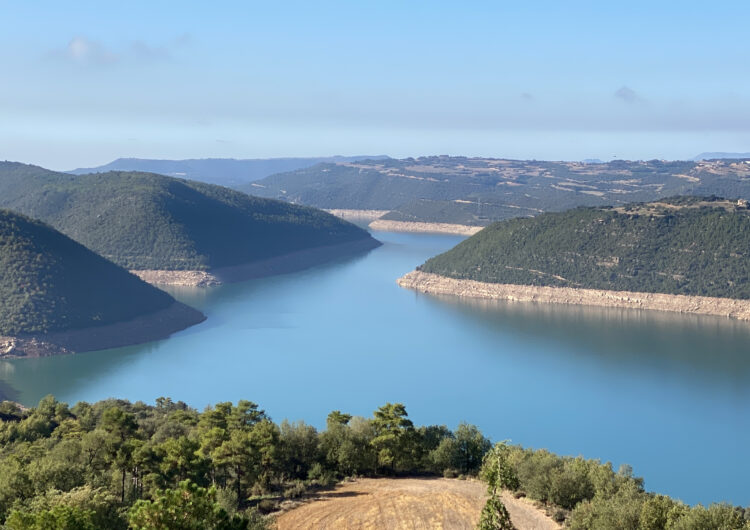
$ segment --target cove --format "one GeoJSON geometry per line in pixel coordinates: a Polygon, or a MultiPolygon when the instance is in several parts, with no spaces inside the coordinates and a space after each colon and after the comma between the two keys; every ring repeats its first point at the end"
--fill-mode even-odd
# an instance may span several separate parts
{"type": "Polygon", "coordinates": [[[395,280],[428,258],[455,245],[461,237],[376,232],[384,245],[366,254],[297,273],[210,288],[170,289],[172,295],[207,314],[208,320],[160,342],[77,355],[0,361],[0,391],[30,406],[48,393],[70,403],[115,397],[151,402],[164,395],[199,408],[219,401],[254,400],[275,419],[302,419],[322,429],[327,413],[335,409],[367,416],[386,401],[403,401],[416,424],[444,423],[453,429],[460,420],[477,424],[488,437],[561,453],[632,465],[635,474],[646,478],[646,489],[672,495],[690,503],[724,501],[742,505],[750,504],[746,481],[750,468],[745,449],[750,445],[750,325],[725,319],[643,311],[479,301],[423,295],[397,287],[395,280]]]}

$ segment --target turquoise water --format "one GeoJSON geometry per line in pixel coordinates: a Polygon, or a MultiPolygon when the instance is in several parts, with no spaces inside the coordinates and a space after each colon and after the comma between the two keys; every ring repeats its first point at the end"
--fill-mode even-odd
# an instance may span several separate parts
{"type": "Polygon", "coordinates": [[[214,288],[174,290],[176,297],[205,311],[209,320],[166,340],[146,345],[68,356],[0,362],[2,390],[31,405],[48,392],[67,402],[92,401],[113,396],[150,402],[160,396],[170,396],[200,408],[209,403],[246,398],[257,402],[275,419],[303,419],[321,428],[332,409],[368,416],[386,401],[402,401],[417,424],[444,423],[451,427],[464,420],[476,424],[494,440],[508,439],[524,445],[632,465],[636,474],[645,476],[647,489],[671,494],[691,503],[721,501],[750,505],[750,492],[746,486],[750,466],[746,451],[750,444],[750,325],[717,318],[704,318],[648,312],[475,301],[421,295],[397,287],[394,280],[431,256],[456,245],[460,237],[382,233],[374,234],[385,244],[366,255],[298,273],[214,288]]]}

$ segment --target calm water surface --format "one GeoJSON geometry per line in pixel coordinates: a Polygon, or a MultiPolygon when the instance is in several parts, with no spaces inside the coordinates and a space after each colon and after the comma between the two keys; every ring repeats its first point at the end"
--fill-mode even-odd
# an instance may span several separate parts
{"type": "Polygon", "coordinates": [[[333,408],[365,416],[387,401],[403,401],[416,424],[444,423],[454,428],[460,420],[476,424],[494,440],[508,439],[529,446],[632,465],[636,474],[646,476],[646,488],[680,497],[689,503],[721,501],[750,505],[748,448],[750,444],[750,326],[718,318],[704,318],[649,312],[476,301],[421,295],[398,288],[394,280],[428,258],[457,244],[458,237],[383,233],[374,234],[386,244],[366,255],[299,273],[207,289],[173,290],[178,298],[203,310],[209,320],[163,341],[139,346],[68,356],[0,362],[1,389],[29,406],[50,392],[65,402],[92,401],[113,396],[150,402],[160,396],[170,396],[200,408],[210,403],[246,398],[257,402],[275,419],[303,419],[321,428],[333,408]]]}

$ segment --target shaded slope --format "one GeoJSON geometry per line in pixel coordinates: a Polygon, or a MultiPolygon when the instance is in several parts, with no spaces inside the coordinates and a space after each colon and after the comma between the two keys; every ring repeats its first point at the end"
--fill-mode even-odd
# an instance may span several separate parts
{"type": "Polygon", "coordinates": [[[175,300],[167,294],[143,282],[136,277],[48,226],[21,215],[0,209],[0,335],[12,335],[56,332],[103,326],[159,312],[175,304],[175,300]]]}
{"type": "Polygon", "coordinates": [[[40,219],[112,261],[129,269],[203,270],[240,265],[305,250],[360,241],[377,245],[366,231],[324,212],[310,208],[250,196],[223,187],[147,173],[115,172],[76,176],[48,171],[37,167],[11,163],[0,163],[0,207],[7,207],[40,219]]]}
{"type": "Polygon", "coordinates": [[[546,286],[750,299],[750,211],[727,201],[692,198],[674,198],[658,202],[618,208],[581,208],[559,213],[546,213],[533,218],[503,221],[490,226],[445,253],[428,260],[419,270],[456,279],[466,279],[492,283],[546,286]]]}

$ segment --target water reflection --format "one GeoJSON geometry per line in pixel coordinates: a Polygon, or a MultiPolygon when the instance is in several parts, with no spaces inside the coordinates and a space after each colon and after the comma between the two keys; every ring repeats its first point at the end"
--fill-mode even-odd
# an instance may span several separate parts
{"type": "Polygon", "coordinates": [[[701,384],[706,383],[706,376],[710,374],[714,383],[722,384],[730,381],[736,384],[743,384],[750,380],[750,323],[727,318],[645,310],[487,300],[440,295],[421,295],[473,321],[482,322],[494,329],[525,336],[565,347],[567,352],[615,364],[619,370],[630,368],[641,370],[644,366],[673,369],[701,384]]]}

